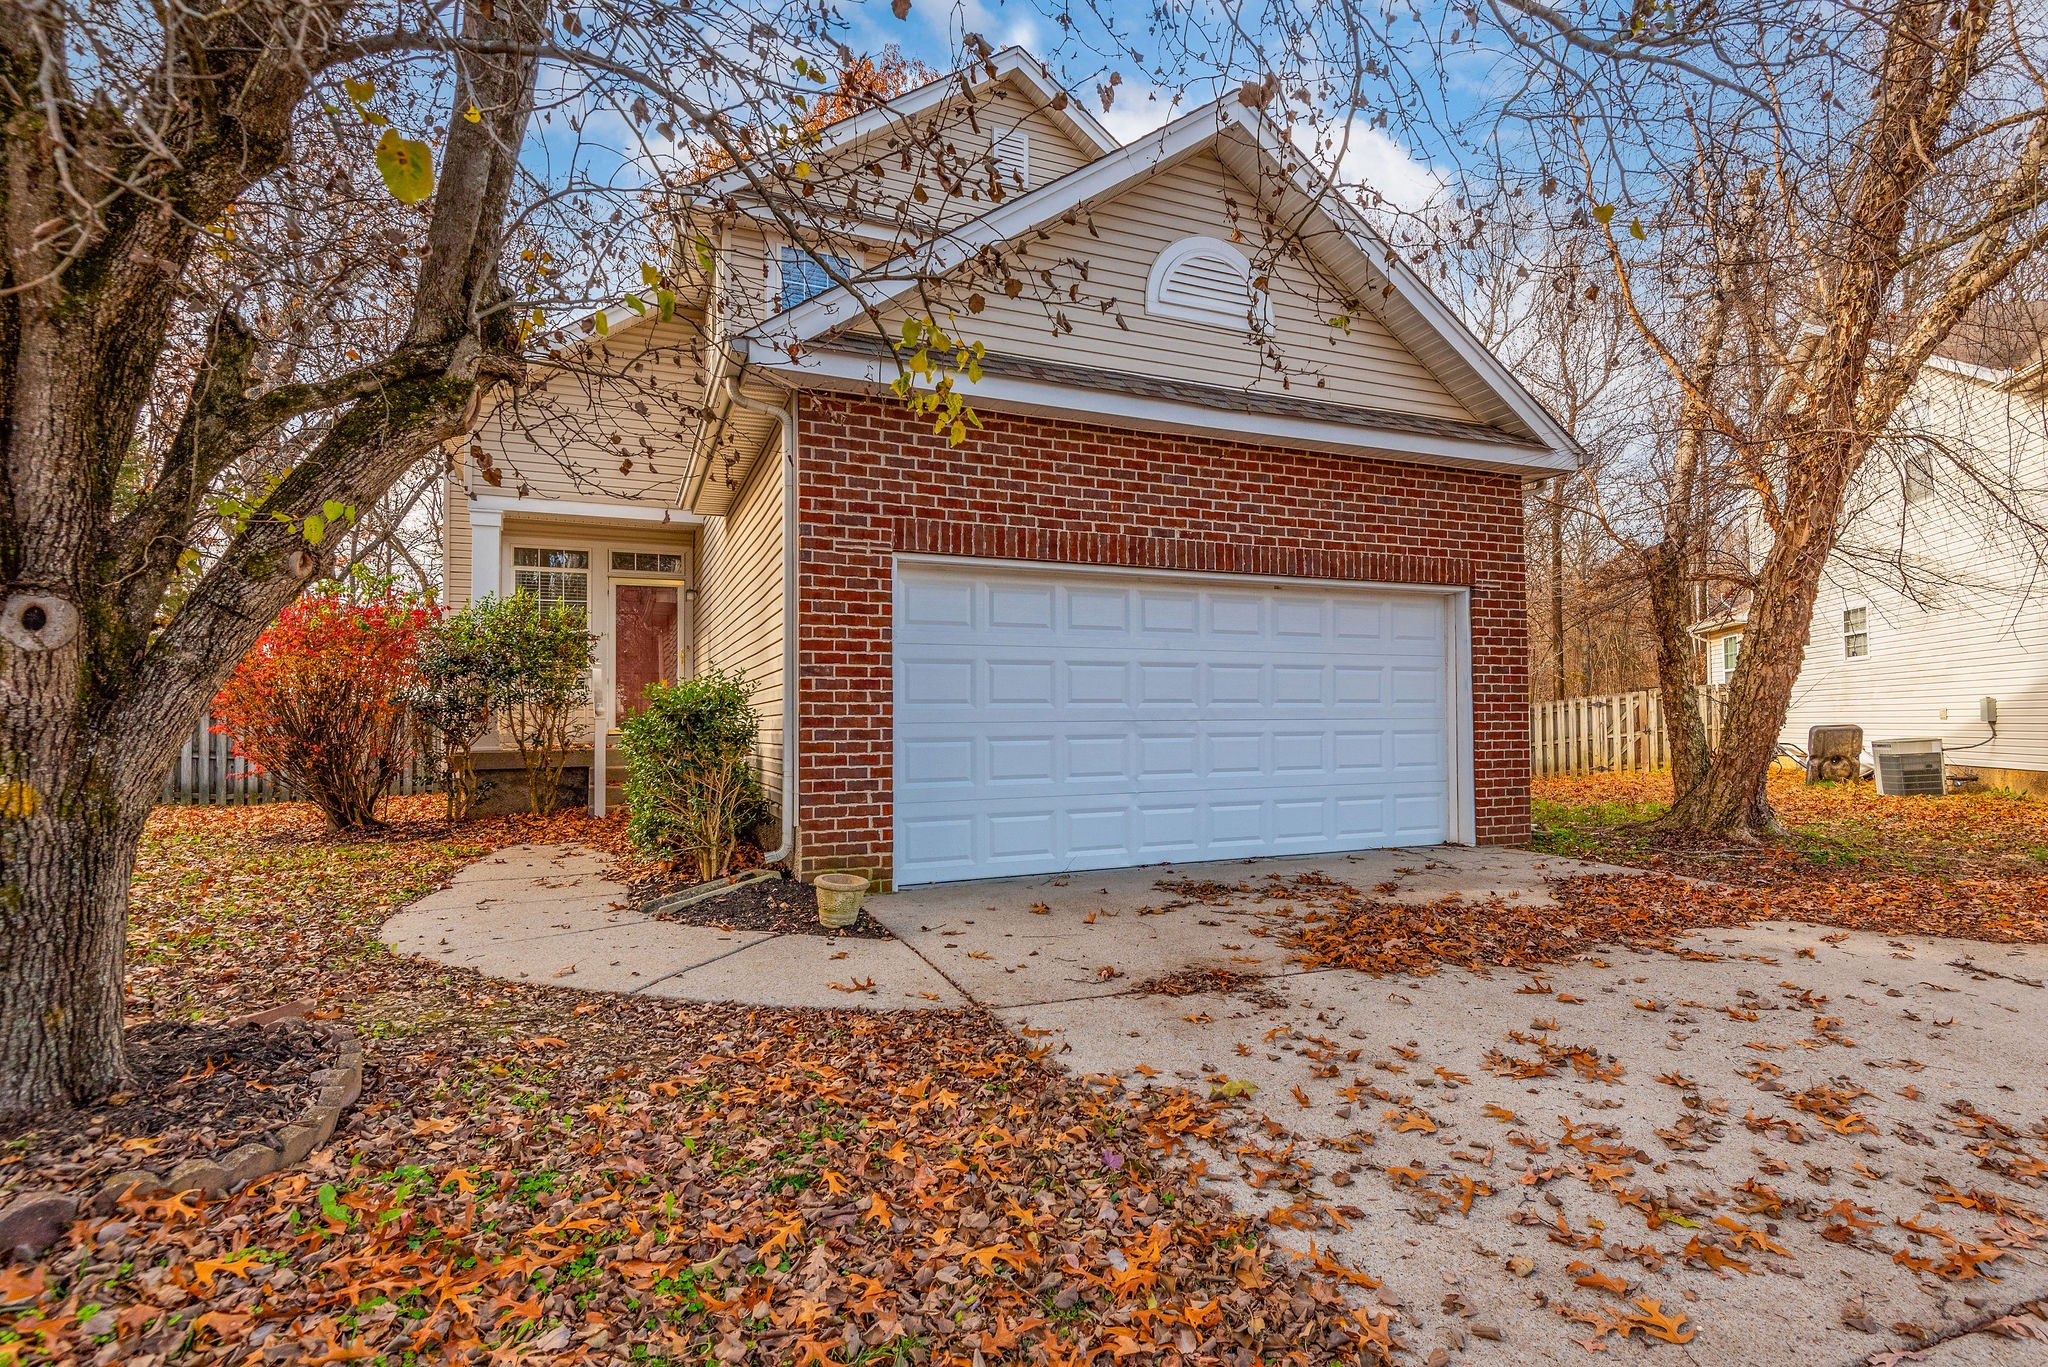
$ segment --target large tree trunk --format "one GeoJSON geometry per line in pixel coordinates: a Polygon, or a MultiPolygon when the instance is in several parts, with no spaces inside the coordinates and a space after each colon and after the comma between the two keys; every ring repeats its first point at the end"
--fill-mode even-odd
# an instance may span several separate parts
{"type": "Polygon", "coordinates": [[[1655,642],[1659,694],[1669,750],[1675,801],[1696,788],[1708,774],[1710,756],[1695,667],[1696,655],[1691,629],[1692,579],[1683,552],[1666,541],[1651,548],[1641,557],[1647,581],[1655,642]]]}
{"type": "Polygon", "coordinates": [[[1563,545],[1564,501],[1561,478],[1554,482],[1549,499],[1549,606],[1553,687],[1553,697],[1560,700],[1567,695],[1567,653],[1563,545]]]}
{"type": "Polygon", "coordinates": [[[1845,486],[1861,462],[1861,451],[1853,448],[1826,457],[1808,452],[1787,492],[1781,519],[1753,592],[1741,660],[1729,685],[1725,721],[1706,773],[1689,790],[1678,793],[1664,823],[1667,829],[1755,842],[1783,834],[1783,828],[1768,800],[1767,783],[1790,700],[1801,668],[1829,549],[1835,544],[1845,486]]]}
{"type": "MultiPolygon", "coordinates": [[[[323,569],[331,553],[306,538],[305,519],[329,502],[368,507],[420,459],[467,429],[481,382],[516,374],[516,343],[497,274],[511,184],[531,107],[545,0],[501,0],[496,6],[464,6],[463,30],[479,47],[460,63],[451,116],[408,332],[388,355],[330,380],[263,391],[253,385],[254,339],[225,306],[155,479],[124,512],[116,497],[122,464],[135,451],[138,415],[162,364],[172,282],[193,256],[193,222],[209,221],[291,154],[290,121],[309,76],[302,60],[268,62],[263,8],[247,6],[187,35],[209,91],[226,91],[214,104],[192,103],[191,118],[216,120],[172,175],[163,214],[146,194],[111,190],[97,237],[68,268],[46,271],[43,225],[69,211],[48,165],[50,148],[18,101],[38,97],[39,47],[0,16],[0,110],[17,114],[0,150],[0,340],[0,794],[0,1129],[111,1091],[125,1075],[122,1024],[128,889],[143,825],[182,739],[259,632],[323,569]],[[165,600],[215,477],[291,421],[324,414],[314,441],[185,595],[165,600]]],[[[286,17],[317,58],[320,6],[302,5],[286,17]]],[[[158,156],[136,144],[124,175],[158,156]]]]}
{"type": "Polygon", "coordinates": [[[80,1103],[111,1092],[126,1080],[122,1042],[126,920],[129,886],[146,806],[139,808],[78,793],[65,795],[63,810],[17,828],[17,843],[7,851],[9,894],[14,905],[0,950],[0,1059],[0,1120],[30,1116],[59,1105],[80,1103]]]}

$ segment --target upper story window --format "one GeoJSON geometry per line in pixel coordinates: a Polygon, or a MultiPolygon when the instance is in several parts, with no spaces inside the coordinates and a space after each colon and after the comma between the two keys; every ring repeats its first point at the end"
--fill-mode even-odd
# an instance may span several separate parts
{"type": "Polygon", "coordinates": [[[1741,645],[1740,635],[1731,635],[1723,639],[1722,650],[1723,673],[1731,678],[1736,671],[1741,645]]]}
{"type": "Polygon", "coordinates": [[[1147,281],[1147,314],[1249,333],[1266,325],[1269,312],[1269,298],[1254,280],[1250,261],[1235,246],[1214,237],[1189,237],[1173,244],[1158,254],[1147,281]]]}
{"type": "Polygon", "coordinates": [[[1012,192],[1028,191],[1031,186],[1029,155],[1029,135],[1024,129],[1013,129],[995,133],[991,139],[991,155],[999,188],[1006,195],[1012,192]]]}
{"type": "Polygon", "coordinates": [[[844,278],[854,271],[853,263],[845,257],[831,254],[817,255],[797,247],[784,245],[777,250],[778,282],[776,296],[777,310],[784,311],[794,308],[831,288],[835,282],[828,270],[844,278]]]}
{"type": "Polygon", "coordinates": [[[1903,464],[1902,477],[1904,501],[1909,507],[1932,497],[1935,491],[1934,463],[1932,455],[1924,451],[1915,451],[1907,455],[1903,464]]]}
{"type": "Polygon", "coordinates": [[[1870,651],[1870,641],[1868,627],[1868,609],[1864,607],[1847,608],[1843,613],[1843,641],[1845,658],[1855,659],[1868,657],[1870,651]]]}
{"type": "Polygon", "coordinates": [[[513,551],[513,579],[515,592],[531,593],[543,609],[567,608],[587,617],[589,598],[588,588],[590,559],[589,552],[584,550],[516,546],[513,551]]]}

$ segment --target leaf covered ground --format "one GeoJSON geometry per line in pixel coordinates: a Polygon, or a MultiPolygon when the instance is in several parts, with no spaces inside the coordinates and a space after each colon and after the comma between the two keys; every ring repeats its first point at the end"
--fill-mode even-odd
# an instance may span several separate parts
{"type": "MultiPolygon", "coordinates": [[[[0,1362],[627,1362],[962,1363],[1373,1361],[1394,1340],[1389,1311],[1345,1301],[1370,1278],[1277,1248],[1251,1220],[1201,1192],[1188,1144],[1233,1121],[1234,1100],[1067,1077],[980,1012],[901,1014],[689,1006],[490,981],[389,955],[375,939],[383,918],[495,844],[572,840],[618,850],[617,824],[501,820],[443,831],[423,801],[381,836],[335,838],[304,808],[165,810],[152,823],[137,873],[131,1011],[138,1017],[225,1017],[299,996],[362,1032],[369,1063],[362,1102],[310,1163],[222,1201],[135,1198],[108,1216],[81,1220],[38,1265],[0,1267],[0,1362]]],[[[0,1189],[39,1185],[36,1155],[17,1146],[0,1154],[0,1189]]]]}
{"type": "Polygon", "coordinates": [[[1668,774],[1653,772],[1543,779],[1532,784],[1537,849],[1573,857],[1636,866],[1676,877],[1627,882],[1630,895],[1647,894],[1643,915],[1801,921],[1892,934],[1949,936],[2001,943],[2048,941],[2048,801],[1997,791],[1928,798],[1882,797],[1870,783],[1807,785],[1794,773],[1773,774],[1769,797],[1789,831],[1786,840],[1764,847],[1668,840],[1642,824],[1662,811],[1671,797],[1668,774]],[[1722,887],[1704,887],[1677,879],[1708,880],[1722,887]]]}

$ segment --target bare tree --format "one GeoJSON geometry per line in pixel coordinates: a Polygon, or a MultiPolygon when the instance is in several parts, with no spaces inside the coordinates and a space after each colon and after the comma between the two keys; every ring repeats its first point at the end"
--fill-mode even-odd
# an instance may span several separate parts
{"type": "MultiPolygon", "coordinates": [[[[807,4],[683,6],[624,0],[560,9],[543,0],[261,0],[215,8],[0,0],[0,237],[0,697],[6,698],[0,798],[0,1125],[111,1091],[123,1080],[122,994],[128,886],[142,826],[183,736],[261,629],[310,582],[353,560],[418,576],[445,452],[493,405],[565,367],[628,375],[645,359],[591,356],[606,310],[670,310],[679,283],[662,266],[671,230],[643,217],[648,184],[716,149],[800,241],[836,226],[802,189],[804,134],[748,142],[742,130],[802,129],[834,64],[850,64],[829,10],[807,4]]],[[[964,169],[939,146],[931,172],[963,185],[964,169]]],[[[927,152],[920,130],[904,128],[904,149],[927,152]]]]}

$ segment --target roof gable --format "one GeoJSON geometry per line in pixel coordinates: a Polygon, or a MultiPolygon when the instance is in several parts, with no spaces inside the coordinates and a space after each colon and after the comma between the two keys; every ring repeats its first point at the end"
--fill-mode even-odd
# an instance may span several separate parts
{"type": "MultiPolygon", "coordinates": [[[[865,153],[872,156],[891,131],[921,119],[946,116],[950,108],[958,108],[963,122],[980,123],[980,112],[989,99],[1006,88],[1024,96],[1023,108],[1035,110],[1083,161],[1117,150],[1121,145],[1098,120],[1053,81],[1044,66],[1021,47],[1000,49],[977,68],[966,68],[912,88],[886,102],[823,128],[809,159],[828,162],[865,153]]],[[[695,187],[696,195],[707,198],[748,193],[753,187],[743,168],[734,167],[695,187]]],[[[1016,122],[998,113],[994,122],[1008,127],[1016,122]]]]}
{"type": "MultiPolygon", "coordinates": [[[[903,307],[922,281],[946,275],[987,249],[1012,250],[1025,241],[1034,256],[1064,236],[1091,257],[1106,253],[1100,226],[1088,226],[1152,182],[1210,176],[1213,199],[1225,196],[1223,171],[1248,195],[1264,195],[1280,220],[1296,225],[1291,240],[1312,244],[1328,285],[1361,304],[1349,323],[1367,352],[1383,333],[1415,367],[1415,401],[1435,402],[1444,418],[1473,420],[1562,456],[1577,450],[1569,435],[1401,261],[1351,207],[1312,171],[1263,116],[1231,101],[1207,105],[1053,183],[1014,199],[892,262],[859,286],[836,288],[745,333],[737,342],[744,361],[784,369],[800,368],[806,349],[830,348],[835,329],[903,307]]],[[[1293,309],[1296,323],[1330,330],[1329,319],[1311,316],[1322,302],[1292,277],[1272,282],[1276,309],[1293,309]]],[[[970,338],[1005,321],[985,312],[960,326],[970,338]]],[[[1208,329],[1183,326],[1172,335],[1184,355],[1208,329]]],[[[1040,348],[1049,327],[1060,327],[1056,307],[1039,327],[1040,348]]],[[[1275,373],[1265,382],[1292,388],[1275,373]]],[[[1327,377],[1316,392],[1327,398],[1327,377]]],[[[1065,322],[1079,331],[1073,312],[1065,322]]],[[[1342,346],[1325,334],[1324,345],[1342,346]]]]}

